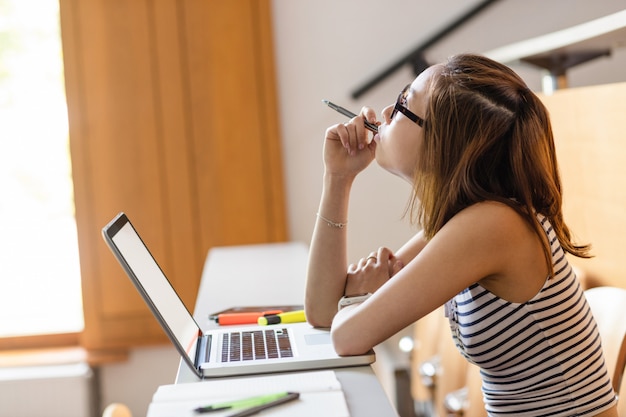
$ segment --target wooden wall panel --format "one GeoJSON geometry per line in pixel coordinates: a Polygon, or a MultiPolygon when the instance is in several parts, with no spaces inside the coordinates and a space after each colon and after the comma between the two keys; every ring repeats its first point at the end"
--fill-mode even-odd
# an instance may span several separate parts
{"type": "Polygon", "coordinates": [[[164,340],[163,333],[101,239],[100,230],[119,210],[127,213],[189,308],[192,309],[206,253],[213,246],[281,241],[287,239],[280,148],[277,121],[269,1],[252,0],[231,2],[199,0],[61,0],[61,20],[70,126],[70,136],[86,325],[82,344],[93,350],[118,348],[164,340]]]}
{"type": "MultiPolygon", "coordinates": [[[[271,173],[280,167],[280,163],[268,167],[267,147],[274,143],[273,137],[278,137],[277,131],[265,124],[265,98],[275,87],[265,84],[259,74],[267,73],[266,69],[255,71],[262,63],[257,57],[257,51],[261,36],[257,31],[259,15],[255,12],[256,4],[245,10],[234,8],[230,2],[215,2],[211,8],[188,8],[185,16],[186,38],[191,51],[206,50],[205,54],[189,55],[188,59],[191,67],[189,82],[193,106],[204,109],[203,117],[192,120],[195,154],[218,156],[212,165],[202,164],[196,166],[200,189],[216,190],[214,193],[205,193],[199,196],[200,207],[214,207],[213,216],[204,218],[202,227],[213,232],[203,236],[206,240],[218,235],[227,244],[235,243],[247,230],[262,228],[270,235],[278,219],[268,216],[277,206],[276,202],[284,199],[280,194],[277,199],[267,194],[275,188],[268,185],[276,180],[271,173]],[[217,33],[231,33],[234,26],[238,28],[236,34],[231,34],[227,43],[224,36],[211,36],[204,29],[207,25],[217,33]],[[215,200],[215,196],[223,194],[228,189],[229,199],[215,200]],[[208,141],[211,136],[224,137],[223,141],[208,141]],[[265,141],[254,140],[254,134],[264,135],[265,141]],[[262,204],[248,205],[249,200],[255,200],[262,204]],[[233,222],[225,223],[224,218],[231,218],[233,222]],[[221,63],[217,67],[211,59],[221,63]],[[223,117],[224,112],[231,117],[223,117]]],[[[200,0],[193,4],[205,3],[200,0]]]]}
{"type": "Polygon", "coordinates": [[[610,285],[626,288],[626,265],[623,254],[626,231],[626,135],[623,128],[626,111],[626,83],[561,90],[550,96],[543,96],[542,99],[550,111],[557,149],[564,190],[564,209],[566,221],[579,241],[592,244],[593,259],[587,260],[571,259],[588,275],[589,285],[610,285]]]}

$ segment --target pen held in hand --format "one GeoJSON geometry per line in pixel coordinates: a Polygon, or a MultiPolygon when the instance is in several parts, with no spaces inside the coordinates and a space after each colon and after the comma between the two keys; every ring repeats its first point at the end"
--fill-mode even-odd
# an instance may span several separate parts
{"type": "MultiPolygon", "coordinates": [[[[356,114],[327,100],[321,100],[332,109],[350,118],[353,118],[357,116],[356,114]]],[[[375,125],[367,121],[365,121],[365,127],[369,130],[374,133],[378,133],[378,126],[375,125]]]]}

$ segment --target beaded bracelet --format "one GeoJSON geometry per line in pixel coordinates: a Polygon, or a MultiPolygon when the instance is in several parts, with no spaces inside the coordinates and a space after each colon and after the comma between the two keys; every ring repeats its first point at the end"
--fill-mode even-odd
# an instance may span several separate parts
{"type": "Polygon", "coordinates": [[[319,213],[317,213],[317,216],[322,220],[326,222],[329,227],[332,227],[342,229],[347,225],[347,221],[346,223],[335,222],[324,217],[319,213]]]}

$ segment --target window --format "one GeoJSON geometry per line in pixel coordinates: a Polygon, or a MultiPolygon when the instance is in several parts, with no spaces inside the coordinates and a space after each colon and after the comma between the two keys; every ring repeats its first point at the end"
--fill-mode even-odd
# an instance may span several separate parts
{"type": "Polygon", "coordinates": [[[0,206],[0,337],[79,332],[83,327],[80,276],[69,148],[66,104],[63,79],[63,66],[59,22],[59,5],[57,0],[0,0],[0,188],[2,194],[0,206]]]}

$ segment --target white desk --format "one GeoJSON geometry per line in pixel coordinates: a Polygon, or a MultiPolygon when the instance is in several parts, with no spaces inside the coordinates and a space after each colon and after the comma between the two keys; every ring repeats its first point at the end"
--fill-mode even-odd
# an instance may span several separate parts
{"type": "MultiPolygon", "coordinates": [[[[306,245],[297,243],[273,244],[214,248],[210,251],[205,264],[194,311],[194,318],[202,328],[206,329],[216,325],[207,318],[211,313],[235,306],[258,305],[260,296],[264,305],[287,305],[303,303],[308,249],[306,245]]],[[[377,417],[398,416],[397,412],[389,401],[379,382],[370,366],[335,369],[336,375],[341,383],[352,417],[377,417]]],[[[198,381],[196,377],[181,360],[175,383],[198,381]]]]}

